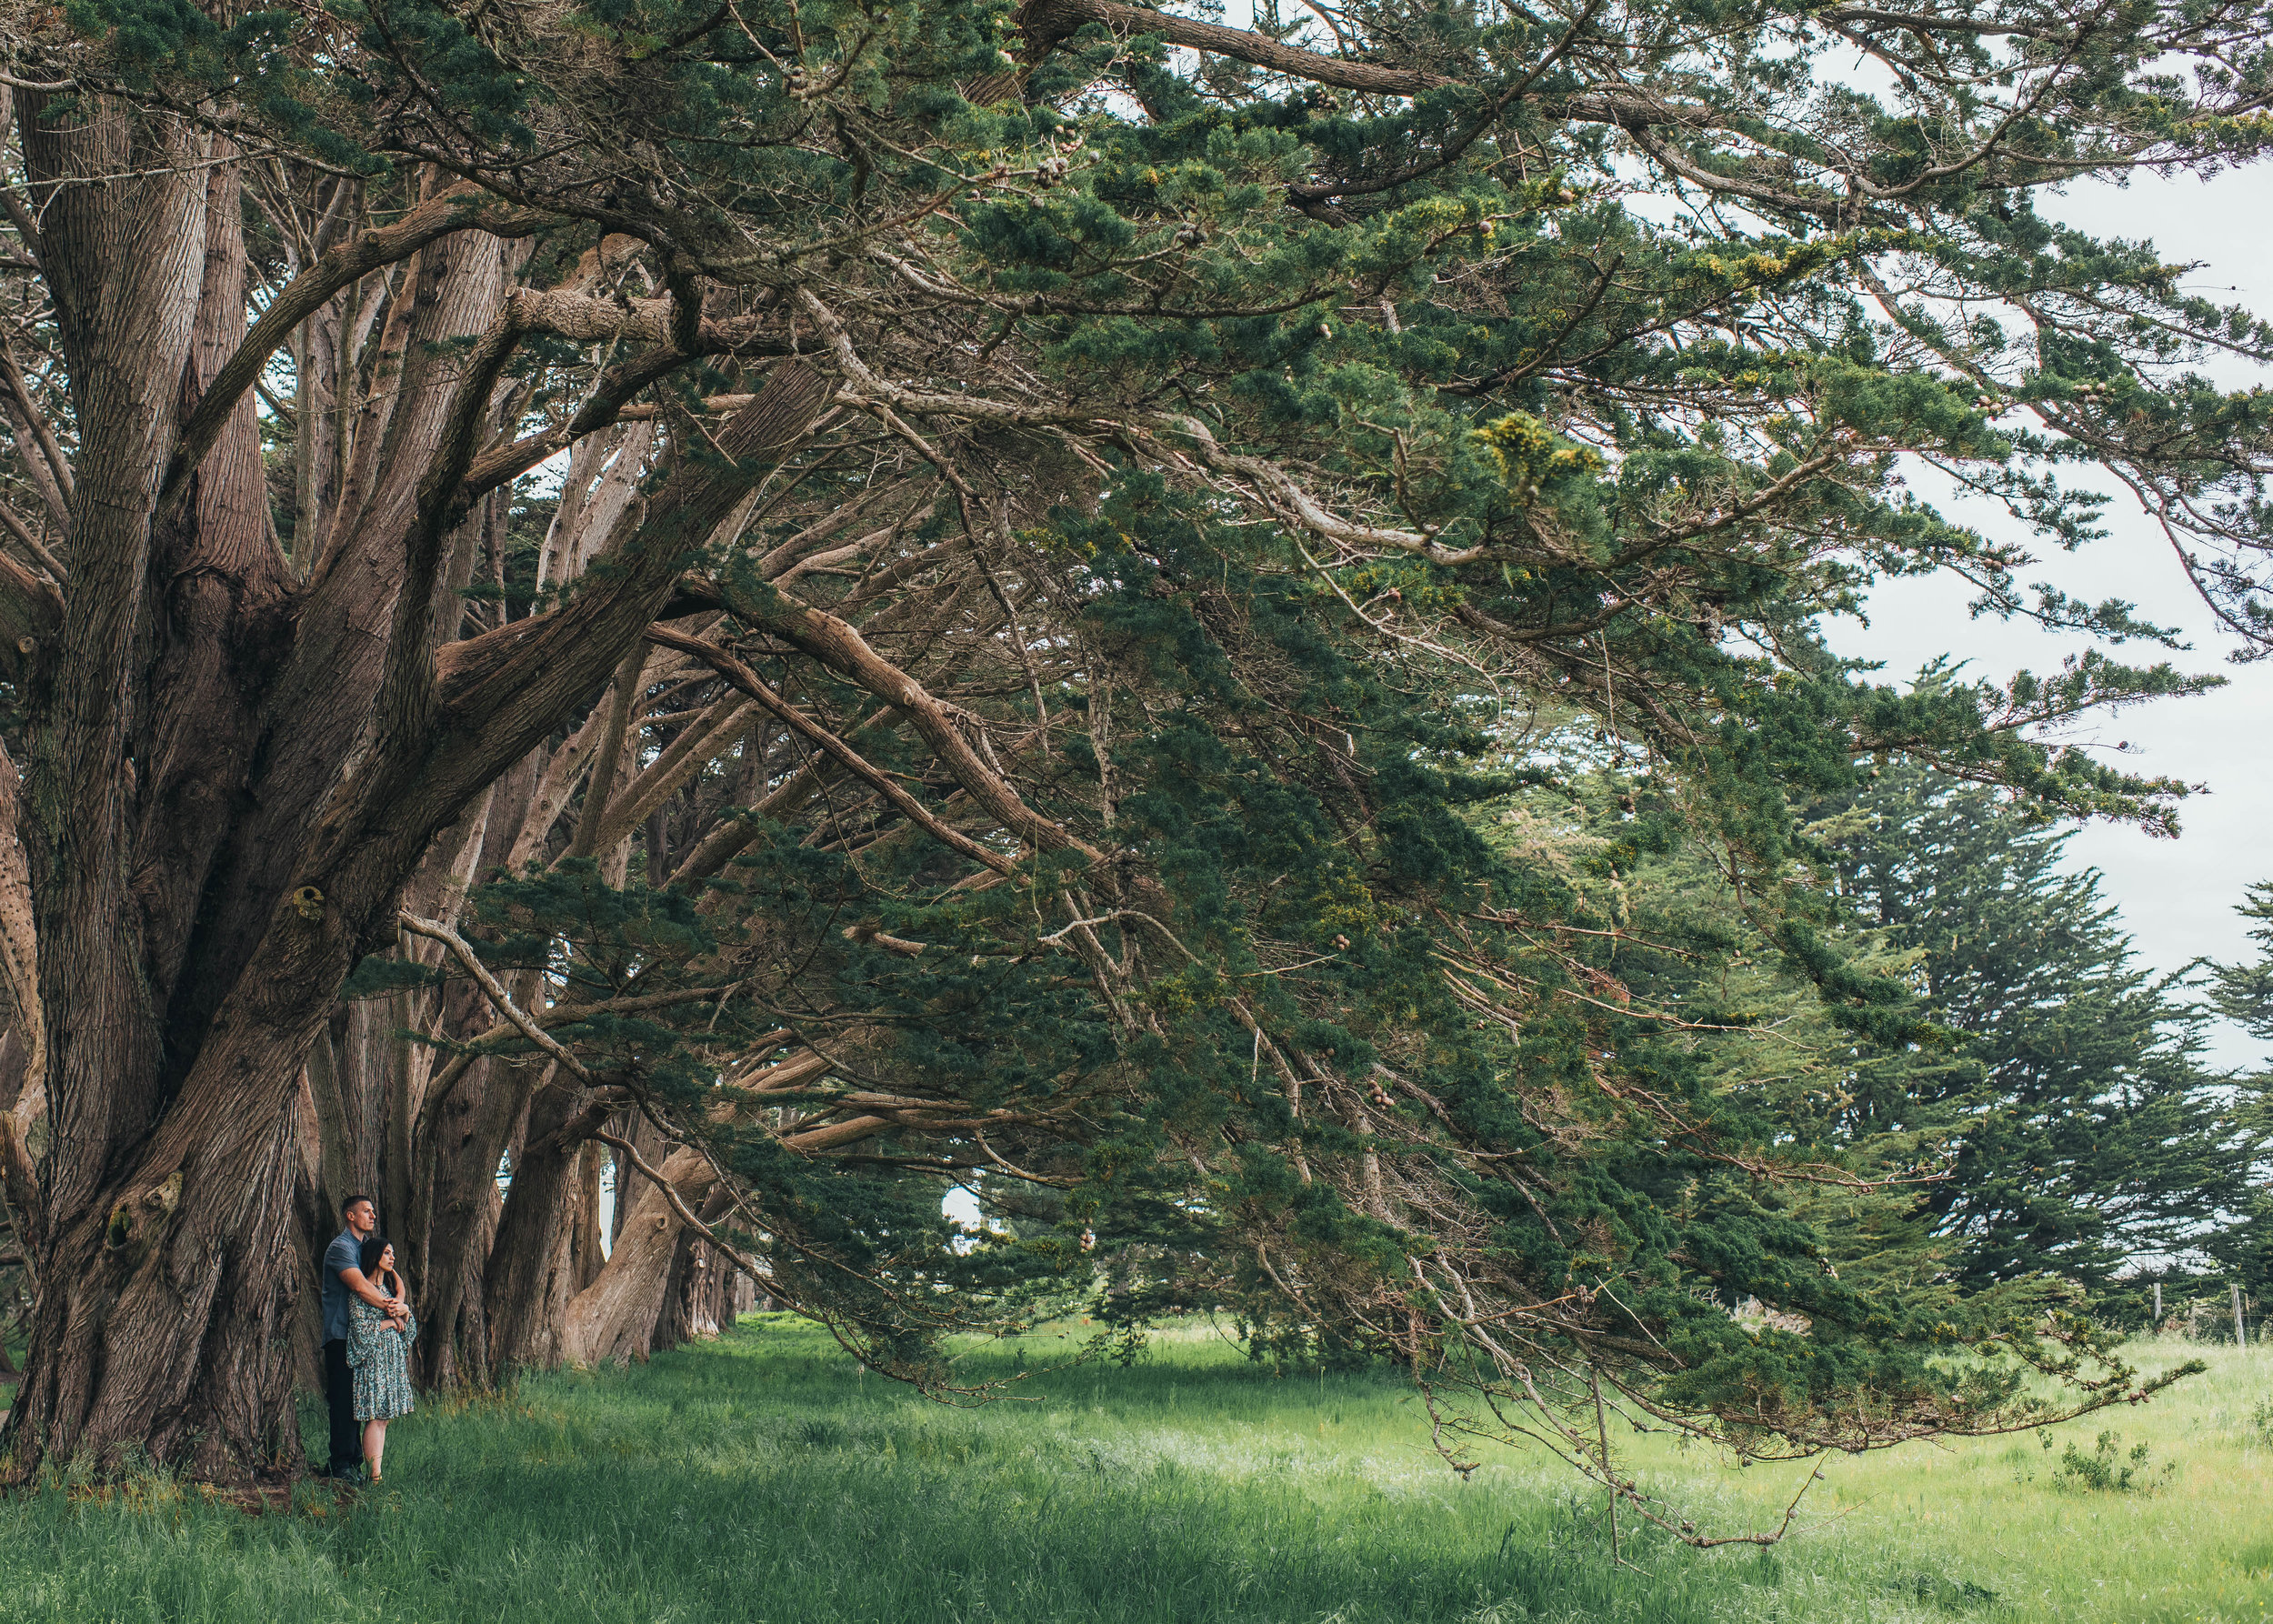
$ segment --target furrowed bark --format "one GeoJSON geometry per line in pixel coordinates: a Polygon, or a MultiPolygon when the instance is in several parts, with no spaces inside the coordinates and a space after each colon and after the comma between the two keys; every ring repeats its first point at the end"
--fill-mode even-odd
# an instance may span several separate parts
{"type": "MultiPolygon", "coordinates": [[[[684,1225],[666,1196],[650,1182],[641,1179],[604,1269],[570,1304],[561,1331],[562,1356],[567,1363],[584,1366],[646,1358],[651,1350],[653,1331],[670,1284],[671,1267],[684,1225]]],[[[690,1208],[699,1208],[708,1198],[716,1178],[708,1159],[688,1147],[671,1153],[659,1170],[690,1208]]]]}
{"type": "Polygon", "coordinates": [[[68,997],[75,1019],[50,1018],[51,1203],[66,1211],[89,1203],[113,1154],[147,1128],[159,1105],[155,1009],[140,971],[143,947],[126,873],[115,855],[125,849],[135,811],[126,771],[133,666],[142,633],[156,475],[172,433],[205,267],[205,181],[177,171],[204,155],[203,145],[179,123],[108,107],[67,125],[48,117],[48,97],[21,94],[23,146],[35,205],[44,208],[43,250],[82,432],[71,529],[76,579],[55,638],[32,675],[30,697],[47,723],[35,733],[25,807],[26,850],[39,906],[43,991],[68,997]],[[104,188],[47,183],[47,177],[131,170],[165,170],[104,188]]]}
{"type": "MultiPolygon", "coordinates": [[[[141,916],[145,975],[153,987],[167,989],[166,1050],[176,1058],[195,1053],[199,1026],[231,968],[224,958],[189,956],[225,833],[252,812],[247,767],[260,736],[260,686],[288,634],[290,572],[272,536],[257,424],[249,396],[225,413],[171,519],[161,513],[153,526],[145,646],[155,652],[132,753],[141,765],[133,886],[141,916]]],[[[205,172],[205,252],[197,317],[181,385],[182,413],[195,412],[243,329],[245,253],[236,168],[219,165],[205,172]]]]}
{"type": "Polygon", "coordinates": [[[205,870],[195,841],[223,817],[236,775],[225,767],[244,709],[243,667],[216,656],[241,608],[258,616],[271,596],[257,455],[235,417],[175,525],[153,526],[156,473],[177,420],[210,379],[215,341],[241,326],[243,296],[234,174],[205,142],[165,119],[101,105],[72,120],[27,120],[26,159],[48,222],[45,249],[81,435],[69,546],[78,566],[56,638],[33,682],[34,765],[25,825],[39,904],[42,997],[47,1006],[52,1117],[40,1299],[28,1377],[7,1425],[19,1471],[52,1452],[113,1465],[135,1448],[210,1476],[242,1477],[296,1458],[297,1439],[279,1425],[292,1370],[269,1350],[289,1330],[295,1280],[277,1272],[291,1251],[293,1116],[285,1108],[298,1057],[244,1045],[233,1086],[175,1096],[165,1009],[205,870]],[[59,177],[108,171],[135,177],[95,187],[59,177]],[[145,837],[182,843],[141,863],[145,837]],[[167,684],[148,701],[151,673],[167,684]]]}
{"type": "Polygon", "coordinates": [[[569,1304],[584,1283],[575,1241],[579,1226],[596,1222],[596,1212],[587,1212],[581,1170],[587,1147],[584,1136],[600,1125],[609,1108],[592,1104],[574,1078],[556,1070],[531,1100],[523,1153],[517,1160],[487,1275],[493,1369],[548,1368],[562,1359],[560,1329],[569,1304]]]}

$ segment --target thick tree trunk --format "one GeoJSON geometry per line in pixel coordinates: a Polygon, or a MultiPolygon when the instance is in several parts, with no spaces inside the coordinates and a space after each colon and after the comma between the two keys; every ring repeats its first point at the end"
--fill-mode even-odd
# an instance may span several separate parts
{"type": "MultiPolygon", "coordinates": [[[[733,1265],[690,1229],[682,1228],[660,1311],[649,1342],[654,1352],[694,1340],[713,1338],[733,1321],[734,1287],[737,1276],[733,1265]]],[[[716,1188],[696,1215],[707,1225],[725,1218],[732,1204],[726,1191],[716,1188]]]]}
{"type": "Polygon", "coordinates": [[[575,1239],[583,1217],[582,1136],[597,1124],[573,1079],[555,1074],[531,1100],[523,1152],[517,1160],[487,1274],[493,1370],[500,1375],[514,1369],[550,1368],[561,1361],[561,1323],[581,1284],[575,1239]]]}
{"type": "Polygon", "coordinates": [[[214,758],[242,738],[238,697],[216,684],[215,658],[241,607],[261,612],[265,584],[230,602],[225,572],[246,566],[247,526],[265,522],[249,409],[230,424],[194,496],[165,535],[152,527],[153,500],[179,411],[200,392],[225,328],[242,333],[243,257],[233,171],[204,165],[208,146],[175,121],[112,109],[62,122],[29,95],[23,143],[34,186],[74,172],[135,175],[101,187],[57,185],[48,195],[44,244],[81,435],[72,511],[74,579],[55,647],[40,651],[30,694],[39,717],[25,824],[38,907],[52,1105],[41,1296],[26,1379],[7,1423],[19,1469],[47,1450],[115,1462],[135,1448],[232,1477],[296,1459],[296,1441],[279,1426],[291,1366],[273,1350],[289,1332],[293,1118],[284,1107],[298,1075],[297,1043],[245,1030],[232,1047],[240,1064],[193,1089],[164,1042],[175,1026],[165,1011],[207,855],[189,849],[226,807],[241,777],[214,758]],[[131,703],[142,659],[155,659],[180,686],[140,711],[131,703]],[[172,1118],[191,1133],[152,1134],[178,1088],[172,1118]],[[136,860],[146,834],[158,861],[136,860]]]}
{"type": "MultiPolygon", "coordinates": [[[[593,697],[665,601],[683,560],[827,406],[829,385],[793,363],[709,442],[721,455],[646,489],[620,569],[549,614],[456,643],[478,526],[453,507],[510,338],[501,246],[477,230],[434,237],[392,269],[375,372],[359,371],[357,331],[375,306],[376,275],[329,305],[308,336],[310,428],[334,388],[335,430],[308,436],[290,561],[276,545],[250,393],[206,410],[221,426],[173,474],[182,427],[220,382],[246,330],[242,199],[227,145],[175,119],[85,95],[59,114],[51,97],[22,91],[23,152],[77,429],[65,590],[22,593],[14,666],[31,745],[18,817],[34,901],[50,1137],[28,1240],[42,1285],[25,1380],[0,1441],[19,1474],[57,1457],[110,1469],[140,1453],[204,1478],[245,1479],[299,1463],[290,1396],[314,1275],[308,1250],[335,1223],[338,1187],[391,1189],[385,1219],[422,1245],[440,1369],[479,1378],[490,1341],[484,1279],[498,1211],[493,1175],[532,1080],[515,1064],[489,1065],[426,1128],[444,1176],[411,1190],[424,1075],[393,1065],[395,1012],[377,1002],[331,1019],[336,992],[357,958],[391,939],[405,887],[444,832],[593,697]]],[[[29,976],[6,906],[15,894],[0,862],[0,970],[29,976]]],[[[19,1136],[0,1133],[0,1175],[12,1199],[30,1185],[19,1136]]]]}
{"type": "Polygon", "coordinates": [[[294,1047],[273,1032],[242,1045],[205,1078],[134,1165],[53,1238],[47,1255],[26,1379],[8,1424],[19,1469],[48,1452],[116,1467],[133,1451],[182,1464],[199,1476],[235,1479],[296,1467],[300,1449],[290,1410],[292,1308],[302,1283],[293,1219],[295,1138],[286,1089],[259,1079],[297,1073],[294,1047]]]}
{"type": "MultiPolygon", "coordinates": [[[[606,1263],[592,1285],[576,1295],[561,1328],[564,1361],[582,1367],[648,1357],[653,1334],[672,1281],[672,1267],[684,1225],[665,1196],[652,1183],[636,1181],[636,1194],[606,1263]]],[[[709,1195],[716,1178],[706,1158],[690,1148],[673,1152],[659,1170],[691,1209],[699,1208],[709,1195]]]]}
{"type": "MultiPolygon", "coordinates": [[[[424,1373],[430,1384],[484,1386],[488,1362],[478,1274],[496,1224],[498,1165],[526,1102],[526,1090],[513,1065],[484,1060],[468,1069],[449,1098],[428,1109],[432,1054],[406,1045],[397,1058],[401,1079],[388,1138],[406,1167],[406,1220],[395,1230],[411,1264],[420,1309],[424,1373]]],[[[435,842],[406,890],[406,907],[415,914],[454,924],[484,852],[496,789],[435,842]]],[[[439,998],[422,995],[417,1024],[454,1034],[476,1029],[483,999],[477,988],[458,980],[439,998]]]]}
{"type": "Polygon", "coordinates": [[[427,1164],[432,1187],[425,1192],[429,1226],[421,1297],[426,1378],[433,1385],[486,1385],[489,1362],[486,1333],[480,1334],[483,1271],[498,1222],[497,1170],[517,1119],[527,1105],[527,1089],[516,1075],[520,1068],[494,1060],[476,1063],[434,1128],[436,1152],[427,1164]]]}

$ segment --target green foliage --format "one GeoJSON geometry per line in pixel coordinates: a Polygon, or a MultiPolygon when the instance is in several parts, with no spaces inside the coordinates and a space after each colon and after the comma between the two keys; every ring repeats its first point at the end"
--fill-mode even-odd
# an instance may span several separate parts
{"type": "Polygon", "coordinates": [[[2064,837],[1993,793],[1898,766],[1857,795],[1820,806],[1811,829],[1850,932],[1868,933],[1901,956],[1922,1007],[1956,1038],[1946,1058],[1895,1053],[1860,1075],[1843,1112],[1855,1131],[1907,1133],[1943,1146],[1950,1162],[1924,1199],[1936,1230],[1956,1243],[1949,1267],[1968,1288],[2041,1274],[2099,1290],[2144,1259],[2182,1256],[2231,1223],[2248,1198],[2225,1080],[2201,1066],[2203,1011],[2188,997],[2188,974],[2157,976],[2138,967],[2092,871],[2062,870],[2064,837]]]}
{"type": "MultiPolygon", "coordinates": [[[[1821,627],[1886,576],[1959,568],[2009,614],[2031,559],[1915,501],[1899,459],[1921,456],[2002,497],[2056,546],[2090,536],[2095,506],[2062,483],[2079,460],[2114,466],[2241,562],[2207,583],[2236,624],[2255,625],[2267,406],[2186,370],[2216,348],[2273,355],[2265,327],[2194,299],[2144,246],[2091,242],[2037,216],[2031,191],[2102,169],[2249,157],[2256,79],[2188,30],[2199,83],[2166,85],[2175,12],[2062,9],[2008,31],[1952,18],[1935,63],[1879,39],[1900,70],[1879,96],[1822,70],[1851,46],[1796,13],[1705,18],[1679,5],[1589,9],[1585,30],[1516,7],[1351,8],[1351,56],[1411,76],[1394,95],[1252,71],[1227,47],[1187,75],[1158,35],[1006,5],[596,0],[564,9],[345,1],[260,56],[215,55],[160,13],[98,15],[120,73],[245,92],[274,68],[275,138],[465,175],[552,216],[548,265],[612,233],[686,321],[756,335],[719,372],[794,354],[830,374],[838,410],[686,586],[812,730],[751,725],[633,836],[646,872],[620,884],[558,842],[469,901],[479,952],[545,1005],[596,1088],[704,1148],[732,1177],[725,1233],[878,1368],[949,1386],[939,1338],[955,1326],[1020,1324],[1086,1291],[1101,1248],[1110,1319],[1219,1308],[1273,1360],[1379,1357],[1536,1408],[1568,1458],[1616,1480],[1571,1417],[1583,1389],[1754,1454],[1867,1448],[1923,1430],[1996,1429],[2149,1390],[2037,1275],[2102,1284],[2129,1252],[2189,1239],[2213,1141],[2187,1024],[2025,822],[2112,815],[2169,829],[2185,785],[2122,774],[2040,728],[2212,681],[2094,653],[2002,684],[1885,686],[1830,654],[1821,627]],[[1925,789],[1889,825],[1867,774],[1897,757],[2006,787],[2026,813],[1925,789]],[[1572,727],[1650,771],[1624,785],[1537,758],[1539,729],[1572,727]],[[1613,128],[1695,206],[1671,226],[1632,206],[1613,128]],[[786,558],[876,500],[885,536],[786,558]],[[920,677],[964,738],[916,742],[920,677]],[[855,627],[895,679],[856,678],[835,626],[855,627]],[[1941,940],[1945,907],[1978,913],[1988,947],[1941,940]],[[687,851],[717,836],[733,858],[677,878],[687,851]],[[949,1188],[979,1205],[973,1231],[940,1216],[949,1188]],[[1930,845],[1943,872],[1891,872],[1930,845]]],[[[605,364],[563,343],[519,357],[531,422],[565,419],[605,364]]],[[[2128,608],[2038,596],[2045,614],[2108,635],[2159,637],[2128,608]]],[[[651,766],[700,714],[673,689],[630,757],[651,766]]],[[[542,605],[526,548],[501,560],[486,605],[542,605]]],[[[695,466],[719,466],[715,438],[674,426],[695,466]]],[[[686,379],[653,420],[695,422],[686,379]]]]}
{"type": "MultiPolygon", "coordinates": [[[[2054,1480],[2089,1492],[2153,1492],[2177,1468],[2177,1462],[2166,1462],[2159,1476],[2148,1476],[2151,1446],[2142,1439],[2126,1451],[2121,1450],[2121,1433],[2108,1429],[2098,1433],[2091,1453],[2086,1455],[2072,1439],[2062,1449],[2054,1480]]],[[[2039,1441],[2048,1452],[2054,1440],[2048,1433],[2039,1435],[2039,1441]]]]}
{"type": "Polygon", "coordinates": [[[2249,886],[2245,901],[2237,909],[2254,923],[2248,937],[2259,946],[2259,955],[2256,962],[2219,967],[2215,979],[2215,1002],[2220,1012],[2263,1042],[2273,1043],[2273,880],[2249,886]]]}

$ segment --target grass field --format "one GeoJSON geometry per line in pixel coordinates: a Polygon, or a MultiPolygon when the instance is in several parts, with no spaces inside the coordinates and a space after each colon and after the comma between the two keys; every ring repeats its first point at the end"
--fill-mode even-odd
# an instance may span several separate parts
{"type": "MultiPolygon", "coordinates": [[[[2088,1422],[2045,1447],[2033,1436],[1833,1462],[1800,1531],[1777,1550],[1696,1553],[1647,1539],[1627,1545],[1631,1570],[1606,1561],[1598,1502],[1544,1461],[1506,1455],[1461,1482],[1431,1456],[1417,1407],[1395,1379],[1351,1375],[1274,1378],[1197,1326],[1157,1341],[1131,1369],[1089,1366],[1028,1383],[1030,1400],[957,1411],[867,1376],[810,1328],[766,1315],[718,1344],[683,1349],[635,1370],[530,1380],[512,1401],[430,1411],[400,1425],[389,1441],[389,1483],[350,1503],[305,1490],[292,1512],[255,1518],[147,1480],[105,1493],[58,1488],[0,1502],[0,1620],[243,1621],[766,1620],[772,1624],[1422,1624],[1529,1620],[2038,1620],[2221,1624],[2273,1619],[2273,1437],[2254,1419],[2273,1390],[2273,1355],[2210,1352],[2211,1373],[2110,1424],[2123,1435],[2102,1451],[2088,1422]],[[2071,1441],[2082,1459],[2119,1461],[2144,1441],[2149,1492],[2092,1489],[2060,1464],[2071,1441]]],[[[1744,1470],[1667,1449],[1650,1461],[1650,1479],[1712,1519],[1774,1518],[1798,1468],[1744,1470]]],[[[993,1343],[966,1356],[973,1376],[999,1373],[1016,1354],[993,1343]]]]}

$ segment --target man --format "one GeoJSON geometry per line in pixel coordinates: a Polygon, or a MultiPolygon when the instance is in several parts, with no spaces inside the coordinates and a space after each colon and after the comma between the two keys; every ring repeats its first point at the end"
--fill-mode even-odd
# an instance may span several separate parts
{"type": "Polygon", "coordinates": [[[367,1196],[351,1195],[342,1209],[345,1227],[326,1248],[322,1268],[321,1293],[325,1381],[329,1423],[329,1462],[323,1475],[334,1478],[354,1478],[362,1467],[361,1431],[354,1414],[353,1377],[346,1359],[350,1297],[358,1297],[398,1320],[407,1318],[407,1307],[400,1298],[386,1296],[365,1277],[360,1268],[361,1244],[376,1228],[375,1206],[367,1196]]]}

